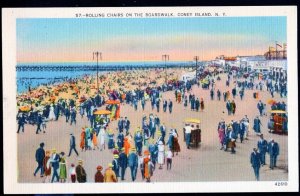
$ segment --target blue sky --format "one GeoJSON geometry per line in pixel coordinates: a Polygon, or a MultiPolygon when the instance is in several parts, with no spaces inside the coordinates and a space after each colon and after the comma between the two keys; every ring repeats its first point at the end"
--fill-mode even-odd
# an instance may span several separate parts
{"type": "Polygon", "coordinates": [[[17,54],[18,62],[41,62],[90,61],[91,52],[97,50],[103,52],[103,61],[127,61],[160,60],[163,53],[170,54],[170,58],[177,60],[190,60],[193,56],[198,55],[203,59],[207,60],[221,54],[228,55],[249,55],[260,54],[266,51],[270,45],[274,45],[275,40],[281,43],[286,42],[286,17],[202,17],[194,18],[134,18],[128,19],[124,18],[68,19],[17,19],[17,54]]]}

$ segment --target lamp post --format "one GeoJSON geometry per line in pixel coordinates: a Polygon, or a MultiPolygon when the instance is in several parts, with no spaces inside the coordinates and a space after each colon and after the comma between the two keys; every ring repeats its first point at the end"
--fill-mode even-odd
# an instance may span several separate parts
{"type": "Polygon", "coordinates": [[[169,61],[169,55],[165,54],[166,55],[162,55],[162,58],[165,62],[165,83],[167,83],[167,72],[166,61],[169,61]]]}
{"type": "Polygon", "coordinates": [[[196,63],[195,77],[196,80],[198,75],[198,73],[197,75],[198,69],[198,64],[199,56],[194,56],[194,59],[196,63]]]}
{"type": "Polygon", "coordinates": [[[94,57],[96,54],[97,62],[97,80],[96,78],[97,82],[97,94],[99,94],[99,89],[98,74],[98,66],[99,56],[101,61],[102,57],[102,53],[97,51],[95,52],[93,52],[93,59],[94,61],[94,57]]]}

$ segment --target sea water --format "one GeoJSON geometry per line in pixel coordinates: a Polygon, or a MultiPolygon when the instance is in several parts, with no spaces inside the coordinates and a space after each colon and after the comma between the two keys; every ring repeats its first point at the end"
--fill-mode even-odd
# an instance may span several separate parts
{"type": "MultiPolygon", "coordinates": [[[[29,87],[32,89],[41,85],[49,85],[62,82],[67,80],[81,77],[85,75],[96,75],[96,71],[17,71],[16,77],[17,89],[18,94],[28,91],[29,87]]],[[[153,65],[161,65],[162,67],[166,64],[163,62],[109,62],[103,63],[99,62],[98,66],[118,66],[122,67],[127,66],[135,66],[137,69],[145,65],[149,66],[153,65]]],[[[75,65],[80,65],[78,66],[87,65],[95,65],[95,63],[88,62],[86,63],[68,63],[65,62],[61,63],[19,63],[18,66],[22,66],[26,65],[33,66],[54,66],[75,65]]],[[[185,65],[190,62],[168,62],[168,64],[185,65]]],[[[99,74],[105,74],[105,72],[99,72],[99,74]]]]}

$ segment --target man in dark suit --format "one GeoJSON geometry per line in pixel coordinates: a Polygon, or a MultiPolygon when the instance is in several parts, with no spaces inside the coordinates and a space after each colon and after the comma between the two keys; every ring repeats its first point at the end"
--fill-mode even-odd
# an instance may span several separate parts
{"type": "Polygon", "coordinates": [[[126,149],[122,148],[122,151],[119,156],[119,161],[121,172],[121,180],[125,180],[124,178],[126,169],[127,167],[127,156],[124,151],[126,149]]]}
{"type": "Polygon", "coordinates": [[[131,175],[132,181],[135,181],[137,173],[138,163],[138,157],[136,153],[136,149],[134,147],[133,149],[132,147],[131,152],[128,157],[128,166],[129,166],[131,171],[131,175]]]}
{"type": "Polygon", "coordinates": [[[277,156],[279,155],[279,147],[278,143],[273,140],[275,139],[271,139],[271,140],[268,145],[268,152],[270,156],[270,167],[272,170],[275,166],[276,167],[277,156]]]}
{"type": "Polygon", "coordinates": [[[34,173],[34,176],[36,176],[36,174],[40,168],[41,172],[40,176],[43,177],[44,173],[43,161],[45,157],[45,150],[43,149],[44,145],[44,143],[40,143],[40,147],[36,150],[35,159],[36,157],[36,162],[38,163],[38,167],[36,169],[34,173]]]}
{"type": "Polygon", "coordinates": [[[37,125],[36,134],[38,134],[40,130],[41,133],[42,129],[41,131],[41,125],[43,121],[42,118],[41,114],[39,113],[37,117],[37,125]]]}
{"type": "Polygon", "coordinates": [[[78,153],[76,149],[76,142],[75,137],[71,132],[70,136],[71,134],[70,141],[70,145],[69,156],[68,154],[69,158],[73,149],[74,150],[78,157],[78,153]]]}
{"type": "Polygon", "coordinates": [[[263,165],[267,164],[265,162],[265,155],[267,152],[268,144],[267,139],[266,141],[263,137],[263,133],[261,136],[260,134],[260,139],[257,144],[258,149],[261,156],[261,161],[262,165],[263,165]]]}
{"type": "Polygon", "coordinates": [[[52,151],[53,153],[51,158],[51,162],[53,174],[52,178],[51,183],[53,183],[55,176],[58,182],[59,180],[59,178],[58,171],[57,171],[59,167],[60,156],[56,153],[56,149],[53,149],[52,151]]]}
{"type": "Polygon", "coordinates": [[[255,175],[257,181],[259,181],[259,171],[261,164],[260,154],[258,153],[256,148],[254,148],[252,154],[251,152],[250,161],[252,167],[253,167],[255,175]]]}
{"type": "Polygon", "coordinates": [[[22,113],[21,112],[17,118],[18,122],[18,129],[17,133],[19,133],[19,132],[22,127],[22,132],[24,132],[24,124],[26,123],[26,119],[24,114],[22,113]]]}
{"type": "Polygon", "coordinates": [[[128,134],[130,126],[130,122],[127,118],[126,116],[125,119],[123,123],[124,123],[124,126],[122,127],[124,127],[126,131],[126,136],[128,134]]]}

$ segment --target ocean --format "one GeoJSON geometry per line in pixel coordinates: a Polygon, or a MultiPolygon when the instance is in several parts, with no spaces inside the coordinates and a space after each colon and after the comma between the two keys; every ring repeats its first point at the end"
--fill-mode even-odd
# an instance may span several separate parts
{"type": "MultiPolygon", "coordinates": [[[[89,70],[81,71],[23,71],[19,70],[16,71],[17,79],[16,77],[17,85],[17,94],[22,93],[27,91],[29,87],[33,88],[37,87],[41,85],[59,83],[67,79],[81,77],[85,75],[89,75],[96,74],[96,71],[89,70]]],[[[99,66],[107,66],[105,67],[114,66],[118,66],[122,67],[127,66],[133,66],[139,68],[145,66],[154,66],[158,65],[162,67],[166,64],[160,61],[161,62],[108,62],[104,63],[99,61],[99,66]]],[[[62,63],[21,63],[17,64],[18,67],[27,66],[70,66],[68,65],[75,66],[80,66],[89,65],[87,66],[95,65],[95,62],[79,63],[78,62],[74,63],[68,63],[64,62],[62,63]]],[[[183,62],[185,61],[177,62],[179,61],[173,62],[171,61],[166,63],[169,65],[190,65],[192,62],[183,62]]],[[[99,75],[105,73],[107,72],[99,72],[99,75]]]]}

